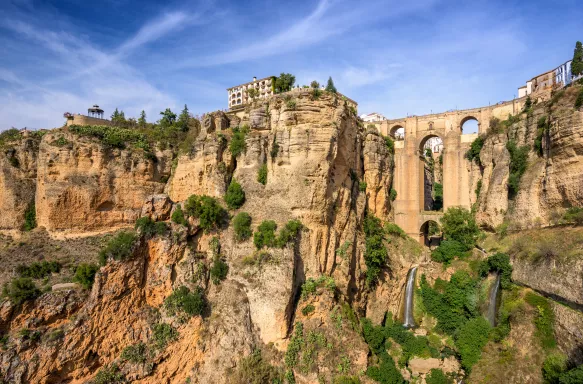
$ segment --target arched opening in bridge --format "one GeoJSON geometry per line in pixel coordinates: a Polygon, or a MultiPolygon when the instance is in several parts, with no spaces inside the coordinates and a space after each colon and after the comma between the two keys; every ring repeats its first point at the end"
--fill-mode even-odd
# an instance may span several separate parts
{"type": "Polygon", "coordinates": [[[442,211],[443,207],[443,152],[444,148],[442,139],[436,135],[429,135],[421,141],[419,150],[420,166],[420,211],[442,211]]]}
{"type": "Polygon", "coordinates": [[[405,139],[405,129],[401,125],[397,125],[393,127],[392,127],[389,133],[392,138],[396,141],[401,141],[405,139]]]}
{"type": "Polygon", "coordinates": [[[462,134],[475,134],[479,133],[479,122],[475,117],[471,116],[467,116],[460,122],[460,126],[461,128],[462,134]]]}
{"type": "Polygon", "coordinates": [[[439,245],[442,239],[442,232],[440,227],[437,222],[432,220],[428,220],[421,226],[420,230],[420,234],[419,234],[421,242],[426,246],[431,248],[435,247],[439,245]]]}

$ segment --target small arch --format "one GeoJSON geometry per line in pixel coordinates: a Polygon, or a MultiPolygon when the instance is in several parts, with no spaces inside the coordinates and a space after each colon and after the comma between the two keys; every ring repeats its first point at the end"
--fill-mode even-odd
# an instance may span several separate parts
{"type": "Polygon", "coordinates": [[[420,228],[420,232],[419,236],[423,244],[428,247],[433,248],[439,245],[442,239],[442,232],[441,228],[437,222],[433,220],[427,220],[422,224],[420,228]]]}
{"type": "Polygon", "coordinates": [[[389,133],[392,138],[397,141],[401,141],[405,139],[405,130],[403,126],[401,125],[396,125],[391,128],[389,133]]]}
{"type": "Polygon", "coordinates": [[[470,134],[479,133],[479,129],[480,123],[478,119],[473,116],[465,116],[460,122],[460,129],[462,134],[470,134]]]}

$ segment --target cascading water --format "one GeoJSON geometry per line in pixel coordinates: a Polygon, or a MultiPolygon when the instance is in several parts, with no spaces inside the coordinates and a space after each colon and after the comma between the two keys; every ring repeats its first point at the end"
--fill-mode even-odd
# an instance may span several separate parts
{"type": "Polygon", "coordinates": [[[415,278],[417,267],[412,267],[409,271],[406,285],[405,294],[404,321],[403,326],[410,328],[415,326],[413,315],[413,298],[414,290],[415,278]]]}
{"type": "Polygon", "coordinates": [[[500,282],[500,274],[497,274],[496,278],[494,282],[490,291],[489,299],[489,303],[487,311],[487,318],[490,323],[492,327],[496,326],[497,308],[497,299],[499,290],[500,282]]]}

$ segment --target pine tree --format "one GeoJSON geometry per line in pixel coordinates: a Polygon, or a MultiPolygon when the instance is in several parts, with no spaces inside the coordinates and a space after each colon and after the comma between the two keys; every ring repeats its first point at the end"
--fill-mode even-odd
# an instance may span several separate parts
{"type": "Polygon", "coordinates": [[[330,76],[327,82],[327,86],[326,86],[325,90],[329,92],[336,93],[337,91],[337,90],[331,77],[332,76],[330,76]]]}
{"type": "Polygon", "coordinates": [[[138,125],[143,128],[146,126],[146,114],[144,110],[142,110],[140,114],[140,116],[138,120],[138,125]]]}
{"type": "Polygon", "coordinates": [[[118,118],[119,120],[119,114],[120,116],[118,109],[117,107],[111,116],[111,121],[117,121],[118,118]]]}
{"type": "Polygon", "coordinates": [[[176,119],[176,114],[172,112],[170,108],[165,108],[167,109],[159,114],[163,116],[162,117],[159,122],[160,126],[164,128],[172,126],[175,123],[176,119]]]}
{"type": "Polygon", "coordinates": [[[189,112],[186,104],[185,104],[183,109],[179,116],[178,121],[178,125],[180,129],[184,132],[188,130],[189,112]]]}
{"type": "Polygon", "coordinates": [[[576,46],[574,52],[573,60],[571,65],[572,75],[574,76],[578,76],[583,74],[583,45],[580,41],[576,41],[576,46]]]}

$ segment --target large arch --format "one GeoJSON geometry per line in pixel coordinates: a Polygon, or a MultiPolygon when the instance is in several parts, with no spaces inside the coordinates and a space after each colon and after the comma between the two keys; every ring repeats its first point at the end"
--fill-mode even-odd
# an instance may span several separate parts
{"type": "Polygon", "coordinates": [[[419,207],[420,211],[439,211],[443,209],[443,188],[442,177],[445,167],[443,154],[444,146],[443,138],[439,135],[435,133],[425,135],[418,143],[419,173],[419,207]]]}
{"type": "Polygon", "coordinates": [[[470,134],[479,133],[480,131],[480,120],[473,115],[468,115],[463,118],[460,121],[459,129],[462,134],[470,134]],[[475,124],[471,124],[471,123],[475,121],[475,124]],[[469,125],[465,126],[467,122],[469,125]],[[463,127],[466,126],[466,128],[463,127]]]}
{"type": "Polygon", "coordinates": [[[396,125],[395,125],[389,130],[389,134],[394,140],[398,141],[405,140],[405,129],[402,125],[398,124],[396,125]]]}

